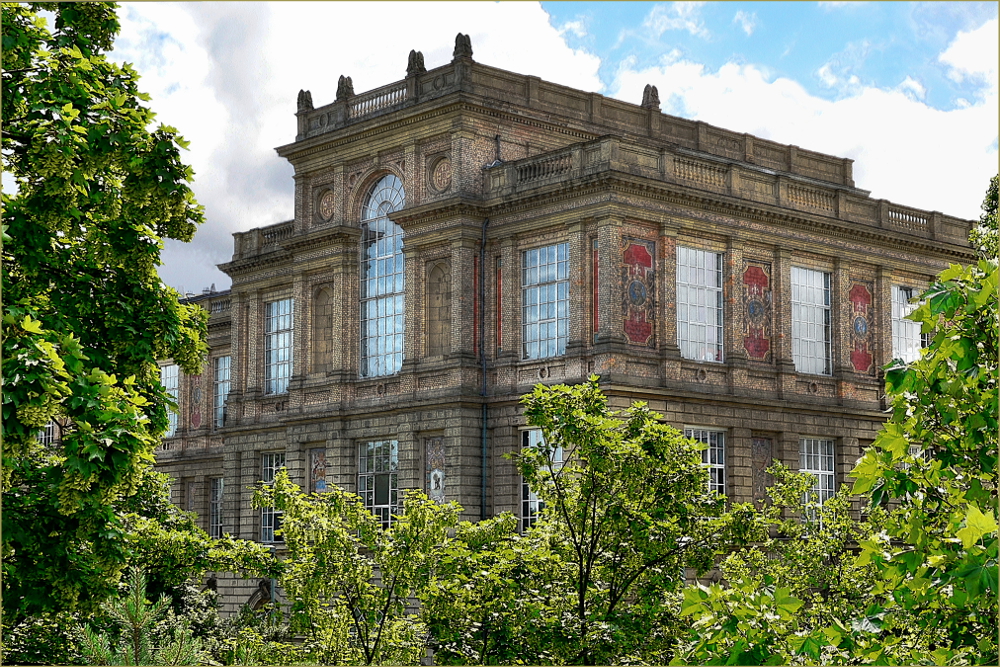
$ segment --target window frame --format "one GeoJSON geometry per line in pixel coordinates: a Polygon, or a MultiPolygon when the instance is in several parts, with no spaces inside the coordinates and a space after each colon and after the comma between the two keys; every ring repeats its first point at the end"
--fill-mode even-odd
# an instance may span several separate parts
{"type": "Polygon", "coordinates": [[[357,494],[361,499],[364,506],[377,518],[384,529],[392,525],[393,517],[402,512],[402,499],[399,487],[399,442],[394,439],[362,441],[358,445],[358,481],[357,494]],[[378,502],[380,493],[379,485],[384,483],[385,502],[378,502]]]}
{"type": "Polygon", "coordinates": [[[521,355],[523,360],[536,360],[564,356],[569,338],[570,304],[569,292],[570,284],[569,242],[560,242],[521,251],[521,355]]]}
{"type": "Polygon", "coordinates": [[[224,477],[214,477],[210,478],[209,489],[209,535],[213,538],[221,538],[223,535],[223,525],[224,477]]]}
{"type": "Polygon", "coordinates": [[[727,495],[726,444],[727,429],[704,426],[683,426],[684,436],[707,445],[702,451],[702,465],[709,470],[708,484],[708,490],[717,492],[722,495],[727,495]],[[716,441],[712,442],[714,436],[716,441]],[[718,454],[717,458],[712,456],[718,454]],[[722,460],[713,460],[713,458],[722,460]]]}
{"type": "MultiPolygon", "coordinates": [[[[284,538],[275,534],[280,528],[283,511],[276,509],[272,506],[261,507],[260,542],[265,543],[284,543],[284,538]]],[[[273,451],[261,453],[261,481],[266,485],[273,485],[276,474],[283,468],[287,470],[286,459],[286,452],[273,451]]]]}
{"type": "Polygon", "coordinates": [[[811,519],[816,516],[816,510],[837,493],[836,469],[836,454],[837,444],[834,438],[807,436],[799,439],[799,472],[812,474],[817,478],[816,482],[803,497],[803,502],[806,506],[807,516],[811,519]],[[812,464],[828,461],[829,469],[816,467],[812,464]],[[829,453],[817,449],[829,445],[829,453]],[[815,502],[810,499],[811,494],[816,494],[818,500],[815,502]],[[824,480],[829,482],[828,488],[824,488],[824,480]],[[813,451],[806,451],[808,442],[813,451]]]}
{"type": "MultiPolygon", "coordinates": [[[[522,476],[520,486],[520,492],[518,523],[519,533],[524,534],[538,521],[538,517],[545,507],[545,502],[536,495],[526,480],[522,476]]],[[[529,447],[536,448],[545,442],[541,430],[537,428],[526,428],[520,430],[521,446],[522,450],[529,447]]],[[[555,475],[565,463],[563,447],[556,447],[550,456],[551,472],[555,475]]]]}
{"type": "Polygon", "coordinates": [[[832,376],[832,331],[831,288],[832,276],[830,272],[799,266],[791,266],[791,295],[792,355],[796,372],[811,375],[832,376]],[[814,300],[807,300],[809,293],[818,291],[823,295],[823,303],[818,303],[814,300]],[[814,285],[816,276],[821,276],[822,287],[814,285]],[[822,329],[824,340],[820,341],[816,335],[818,329],[822,329]],[[820,316],[815,319],[809,319],[810,314],[820,316]],[[822,356],[816,354],[817,350],[822,350],[822,356]],[[804,278],[812,279],[807,283],[804,278]]]}
{"type": "Polygon", "coordinates": [[[676,335],[682,358],[713,363],[725,363],[724,261],[726,253],[677,245],[675,282],[676,290],[676,335]],[[715,267],[709,268],[708,257],[715,257],[715,267]],[[704,311],[704,317],[692,318],[693,314],[704,311]],[[716,285],[710,285],[709,276],[715,276],[716,285]],[[700,282],[694,281],[701,273],[705,279],[700,282]],[[714,332],[716,340],[711,342],[709,332],[714,332]],[[690,335],[698,331],[701,335],[690,335]]]}
{"type": "Polygon", "coordinates": [[[900,285],[892,285],[891,294],[892,358],[901,360],[906,363],[911,363],[921,358],[920,350],[927,346],[927,336],[921,332],[921,324],[905,318],[920,306],[920,303],[910,303],[918,290],[912,287],[900,285]]]}
{"type": "Polygon", "coordinates": [[[394,174],[388,173],[380,177],[368,190],[360,215],[361,241],[359,276],[359,319],[360,323],[359,352],[359,376],[366,378],[392,376],[400,371],[405,357],[406,267],[404,248],[405,234],[401,227],[389,218],[389,214],[406,206],[406,192],[401,179],[394,174]],[[390,234],[373,230],[374,226],[383,226],[390,234]],[[386,288],[391,281],[392,289],[386,288]]]}
{"type": "Polygon", "coordinates": [[[294,356],[294,322],[295,308],[294,297],[286,297],[265,302],[264,311],[264,394],[268,396],[286,394],[293,370],[294,356]],[[280,357],[282,352],[287,353],[287,358],[280,357]],[[273,313],[272,309],[281,309],[273,313]],[[283,308],[287,303],[287,310],[283,308]]]}
{"type": "Polygon", "coordinates": [[[54,420],[49,420],[41,430],[36,435],[36,442],[41,445],[45,446],[54,445],[57,441],[57,432],[58,426],[54,420]]]}
{"type": "Polygon", "coordinates": [[[168,407],[168,427],[163,437],[172,437],[176,436],[179,425],[180,376],[179,364],[171,363],[160,366],[160,382],[167,394],[171,396],[178,407],[174,408],[168,407]]]}
{"type": "Polygon", "coordinates": [[[213,424],[216,429],[224,427],[227,414],[227,401],[228,395],[231,390],[231,355],[221,355],[214,358],[213,365],[213,380],[214,384],[213,403],[213,424]],[[225,378],[219,379],[224,366],[225,378]]]}

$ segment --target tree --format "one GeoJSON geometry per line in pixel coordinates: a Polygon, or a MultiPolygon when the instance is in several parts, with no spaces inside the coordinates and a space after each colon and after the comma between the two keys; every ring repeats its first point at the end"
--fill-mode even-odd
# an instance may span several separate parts
{"type": "Polygon", "coordinates": [[[91,665],[203,665],[208,654],[202,649],[202,642],[193,636],[189,627],[182,625],[176,628],[167,636],[158,636],[154,631],[155,624],[168,610],[171,601],[163,595],[155,604],[146,600],[146,578],[141,568],[133,567],[129,574],[129,591],[124,596],[105,602],[104,609],[118,627],[118,635],[115,639],[104,633],[93,630],[88,624],[83,627],[83,652],[91,665]]]}
{"type": "Polygon", "coordinates": [[[281,469],[272,485],[262,485],[255,494],[254,507],[270,506],[283,512],[281,530],[288,553],[279,582],[292,602],[290,614],[291,627],[307,635],[323,664],[415,664],[424,656],[425,632],[416,614],[407,610],[411,600],[425,587],[450,530],[455,528],[461,508],[455,503],[439,505],[417,491],[407,492],[402,511],[386,529],[356,495],[336,487],[324,493],[303,494],[281,469]]]}
{"type": "Polygon", "coordinates": [[[724,511],[725,498],[708,489],[708,472],[701,462],[702,445],[685,437],[640,402],[619,414],[611,410],[595,376],[574,387],[538,385],[523,401],[528,424],[541,428],[544,444],[523,450],[514,457],[525,480],[546,504],[539,524],[533,529],[543,534],[548,547],[562,562],[564,599],[555,602],[557,614],[561,614],[567,652],[561,659],[571,664],[605,664],[644,653],[661,654],[673,643],[677,624],[676,606],[669,595],[684,587],[686,566],[703,573],[714,565],[714,556],[732,543],[757,535],[760,526],[743,520],[749,508],[735,505],[731,514],[724,511]],[[564,452],[565,463],[556,470],[551,461],[557,447],[564,452]]]}
{"type": "MultiPolygon", "coordinates": [[[[985,664],[997,664],[998,596],[997,468],[998,356],[997,263],[983,258],[967,268],[952,264],[922,296],[922,304],[909,316],[934,338],[919,359],[907,365],[897,361],[886,368],[886,392],[892,403],[892,416],[854,469],[854,492],[867,495],[874,504],[894,500],[885,532],[862,542],[863,557],[870,560],[881,574],[881,587],[892,595],[883,613],[911,612],[919,626],[947,631],[947,640],[932,654],[940,663],[963,661],[985,664]]],[[[996,178],[990,186],[995,200],[996,178]]]]}
{"type": "Polygon", "coordinates": [[[119,28],[113,3],[3,4],[2,145],[5,172],[13,178],[15,191],[3,193],[3,467],[3,608],[6,613],[27,614],[56,609],[91,609],[112,592],[128,554],[114,500],[135,494],[142,470],[152,462],[152,450],[168,424],[167,411],[173,404],[159,382],[157,360],[172,358],[188,372],[197,372],[205,352],[206,313],[197,306],[179,304],[177,293],[162,284],[156,272],[163,238],[189,240],[203,215],[187,184],[193,173],[179,158],[183,142],[170,127],[147,130],[154,114],[141,103],[149,98],[138,91],[136,71],[110,63],[105,56],[119,28]],[[35,438],[49,421],[57,423],[62,434],[57,447],[41,445],[35,438]],[[52,12],[51,27],[40,11],[52,12]]]}
{"type": "Polygon", "coordinates": [[[970,235],[970,242],[977,250],[981,258],[996,261],[1000,255],[1000,223],[998,223],[998,181],[1000,181],[1000,175],[996,175],[991,180],[981,208],[983,212],[980,217],[979,224],[972,229],[970,235]]]}

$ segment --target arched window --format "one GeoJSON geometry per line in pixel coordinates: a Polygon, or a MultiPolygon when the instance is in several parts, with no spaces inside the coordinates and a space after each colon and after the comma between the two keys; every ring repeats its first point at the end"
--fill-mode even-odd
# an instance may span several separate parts
{"type": "Polygon", "coordinates": [[[372,187],[363,207],[361,219],[362,239],[362,258],[360,291],[361,325],[361,376],[368,377],[390,375],[400,371],[403,357],[404,305],[404,265],[402,229],[388,218],[388,214],[405,206],[405,193],[401,182],[395,175],[387,174],[372,187]]]}

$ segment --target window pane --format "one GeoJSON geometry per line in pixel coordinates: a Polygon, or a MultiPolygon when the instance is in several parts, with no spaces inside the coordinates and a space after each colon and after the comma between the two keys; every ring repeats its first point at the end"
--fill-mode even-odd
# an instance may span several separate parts
{"type": "Polygon", "coordinates": [[[721,362],[724,358],[723,345],[723,304],[721,268],[723,255],[681,246],[677,248],[677,320],[678,342],[683,357],[696,360],[721,362]]]}
{"type": "Polygon", "coordinates": [[[533,359],[564,354],[568,337],[560,332],[568,332],[569,311],[568,244],[563,243],[524,252],[522,270],[522,338],[524,359],[533,359]]]}

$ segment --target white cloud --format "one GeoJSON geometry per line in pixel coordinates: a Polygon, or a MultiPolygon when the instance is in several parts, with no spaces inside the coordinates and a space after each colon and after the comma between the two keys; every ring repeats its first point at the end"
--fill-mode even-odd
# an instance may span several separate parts
{"type": "Polygon", "coordinates": [[[666,5],[659,4],[654,6],[644,21],[644,26],[651,29],[657,37],[670,30],[684,30],[695,36],[708,37],[709,33],[700,15],[700,8],[706,3],[702,2],[674,2],[666,5]]]}
{"type": "Polygon", "coordinates": [[[733,21],[735,23],[739,23],[747,36],[751,36],[758,25],[758,18],[756,13],[748,13],[740,9],[735,15],[733,21]]]}
{"type": "Polygon", "coordinates": [[[579,38],[585,37],[588,34],[584,23],[578,20],[576,21],[568,21],[558,28],[558,34],[562,35],[568,32],[579,38]]]}
{"type": "Polygon", "coordinates": [[[985,86],[984,94],[996,94],[997,86],[998,19],[991,19],[975,30],[969,31],[960,31],[945,51],[940,54],[938,60],[949,67],[949,77],[960,83],[967,79],[980,80],[985,86]]]}
{"type": "MultiPolygon", "coordinates": [[[[871,197],[975,219],[988,179],[996,173],[998,104],[995,92],[964,108],[947,111],[932,108],[918,98],[923,85],[909,77],[895,89],[885,90],[845,79],[855,89],[851,94],[833,101],[810,94],[801,84],[786,78],[773,78],[757,66],[730,63],[713,72],[700,63],[677,59],[637,71],[632,64],[619,68],[613,97],[635,102],[648,82],[667,92],[664,111],[729,129],[856,160],[853,170],[858,187],[871,190],[871,197]]],[[[997,61],[996,50],[986,56],[993,62],[997,61]]]]}
{"type": "Polygon", "coordinates": [[[583,50],[568,47],[564,33],[585,34],[584,24],[575,21],[556,29],[539,3],[450,2],[446,4],[401,2],[159,3],[125,3],[120,13],[123,28],[113,56],[133,63],[142,76],[140,88],[152,95],[151,105],[161,122],[177,127],[192,145],[185,157],[196,171],[195,194],[206,209],[206,221],[191,244],[167,242],[161,276],[167,284],[197,292],[214,281],[221,290],[230,280],[213,265],[231,259],[232,233],[289,219],[293,216],[293,171],[274,151],[274,147],[294,142],[297,90],[310,89],[316,107],[334,101],[339,74],[351,76],[357,94],[404,78],[409,49],[422,50],[428,70],[450,62],[457,32],[470,35],[476,61],[581,89],[600,92],[599,58],[583,50]]]}
{"type": "Polygon", "coordinates": [[[922,84],[908,75],[897,87],[896,90],[900,91],[912,99],[924,99],[926,95],[926,89],[922,84]]]}

